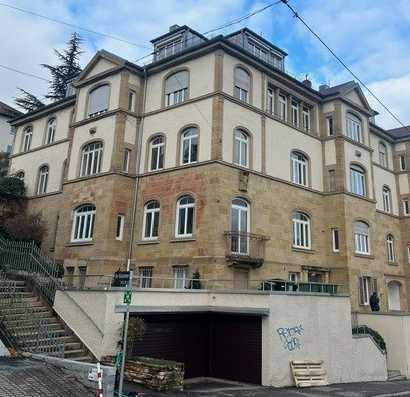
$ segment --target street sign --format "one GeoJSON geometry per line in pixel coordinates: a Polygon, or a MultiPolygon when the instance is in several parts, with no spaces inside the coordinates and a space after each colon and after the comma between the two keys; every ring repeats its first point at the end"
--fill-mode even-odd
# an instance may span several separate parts
{"type": "Polygon", "coordinates": [[[131,304],[132,296],[132,289],[127,289],[126,291],[125,289],[124,296],[124,301],[123,299],[124,304],[128,304],[127,305],[131,304]]]}
{"type": "Polygon", "coordinates": [[[112,282],[112,286],[117,287],[125,287],[128,285],[130,276],[130,272],[128,271],[118,271],[114,273],[113,281],[112,282]]]}

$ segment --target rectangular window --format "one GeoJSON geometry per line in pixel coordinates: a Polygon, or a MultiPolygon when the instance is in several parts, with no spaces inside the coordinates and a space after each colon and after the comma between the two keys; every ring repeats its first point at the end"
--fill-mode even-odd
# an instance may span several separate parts
{"type": "Polygon", "coordinates": [[[152,284],[153,268],[149,266],[139,267],[139,287],[142,288],[152,288],[152,284]]]}
{"type": "Polygon", "coordinates": [[[166,97],[167,101],[166,106],[169,106],[181,103],[185,101],[187,90],[188,89],[184,88],[167,94],[166,97]]]}
{"type": "Polygon", "coordinates": [[[328,179],[329,177],[328,183],[329,187],[329,191],[332,192],[336,191],[336,171],[334,170],[329,170],[328,173],[328,179]]]}
{"type": "Polygon", "coordinates": [[[334,117],[330,116],[326,118],[327,134],[330,136],[334,136],[334,131],[333,118],[334,117]]]}
{"type": "Polygon", "coordinates": [[[365,306],[369,305],[369,303],[371,292],[371,278],[369,277],[360,277],[359,280],[360,285],[359,288],[360,304],[365,306]]]}
{"type": "Polygon", "coordinates": [[[304,106],[303,109],[302,113],[303,117],[303,128],[305,131],[310,132],[311,128],[311,112],[309,107],[304,106]]]}
{"type": "Polygon", "coordinates": [[[186,288],[187,284],[188,267],[186,266],[175,266],[174,269],[174,288],[178,289],[182,289],[186,288]]]}
{"type": "Polygon", "coordinates": [[[408,200],[407,198],[403,200],[403,212],[405,216],[409,216],[410,214],[410,203],[409,198],[408,200]]]}
{"type": "Polygon", "coordinates": [[[406,166],[406,159],[404,155],[400,155],[399,158],[399,167],[400,171],[405,171],[407,167],[406,166]]]}
{"type": "Polygon", "coordinates": [[[298,283],[300,279],[300,273],[296,272],[289,272],[289,282],[296,283],[298,283]]]}
{"type": "Polygon", "coordinates": [[[361,232],[356,232],[354,236],[355,238],[355,251],[357,254],[368,255],[370,254],[369,239],[369,238],[368,234],[360,233],[361,232]]]}
{"type": "Polygon", "coordinates": [[[410,263],[410,245],[408,247],[407,245],[407,250],[408,260],[409,265],[410,263]]]}
{"type": "Polygon", "coordinates": [[[299,105],[296,101],[292,100],[291,104],[291,108],[292,124],[297,127],[299,127],[299,105]]]}
{"type": "Polygon", "coordinates": [[[280,94],[279,97],[279,116],[282,120],[287,121],[287,99],[285,95],[280,94]]]}
{"type": "Polygon", "coordinates": [[[358,195],[363,196],[367,195],[366,194],[365,185],[365,177],[364,173],[356,169],[352,168],[351,171],[351,192],[358,195]]]}
{"type": "Polygon", "coordinates": [[[123,167],[123,171],[127,173],[129,172],[129,167],[131,151],[130,149],[126,149],[124,150],[123,167]]]}
{"type": "Polygon", "coordinates": [[[274,114],[275,107],[274,106],[274,91],[272,88],[268,88],[267,93],[267,112],[271,114],[274,114]]]}
{"type": "Polygon", "coordinates": [[[128,106],[128,110],[132,112],[135,112],[135,103],[136,95],[135,91],[131,90],[129,91],[128,106]]]}
{"type": "Polygon", "coordinates": [[[340,251],[339,238],[339,233],[338,229],[332,229],[332,248],[333,252],[338,252],[340,251]]]}
{"type": "Polygon", "coordinates": [[[116,240],[123,240],[123,232],[124,228],[125,216],[123,215],[119,215],[117,216],[116,233],[116,240]]]}

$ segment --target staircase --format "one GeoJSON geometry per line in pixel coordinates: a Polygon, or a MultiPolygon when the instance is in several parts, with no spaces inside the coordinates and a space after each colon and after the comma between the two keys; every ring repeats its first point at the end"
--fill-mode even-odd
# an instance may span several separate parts
{"type": "Polygon", "coordinates": [[[0,333],[7,343],[19,351],[50,355],[77,361],[93,362],[93,357],[82,343],[75,335],[59,318],[54,312],[51,306],[43,296],[23,278],[1,271],[0,278],[0,333]]]}

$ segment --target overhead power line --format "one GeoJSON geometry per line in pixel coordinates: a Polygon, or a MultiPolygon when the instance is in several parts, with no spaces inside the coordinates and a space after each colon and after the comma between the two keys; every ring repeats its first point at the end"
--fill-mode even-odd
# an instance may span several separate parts
{"type": "Polygon", "coordinates": [[[321,43],[333,56],[353,77],[357,80],[376,101],[403,127],[407,128],[410,133],[410,128],[403,123],[383,102],[358,76],[343,60],[342,58],[337,55],[313,29],[308,24],[290,4],[289,6],[289,0],[281,0],[281,2],[285,4],[291,11],[295,18],[299,19],[302,23],[321,43]]]}
{"type": "Polygon", "coordinates": [[[33,74],[16,69],[5,65],[0,64],[0,68],[18,73],[22,75],[23,75],[47,82],[48,83],[51,81],[47,79],[33,74]]]}
{"type": "Polygon", "coordinates": [[[84,31],[93,34],[97,35],[128,44],[133,46],[147,49],[149,47],[132,42],[123,38],[100,32],[74,24],[44,15],[28,10],[11,5],[6,3],[0,2],[0,6],[1,6],[16,10],[20,12],[35,16],[52,22],[70,27],[75,29],[84,31]]]}

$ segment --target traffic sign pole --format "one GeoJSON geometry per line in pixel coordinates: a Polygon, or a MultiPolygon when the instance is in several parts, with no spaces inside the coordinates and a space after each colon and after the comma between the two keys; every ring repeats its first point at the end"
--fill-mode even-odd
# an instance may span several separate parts
{"type": "Polygon", "coordinates": [[[124,303],[126,303],[126,312],[123,339],[123,352],[122,357],[120,377],[119,384],[119,393],[118,391],[119,396],[122,396],[124,376],[125,364],[126,354],[127,338],[128,334],[129,314],[129,306],[131,302],[132,294],[132,285],[133,271],[130,271],[130,275],[127,289],[124,294],[124,303]]]}

